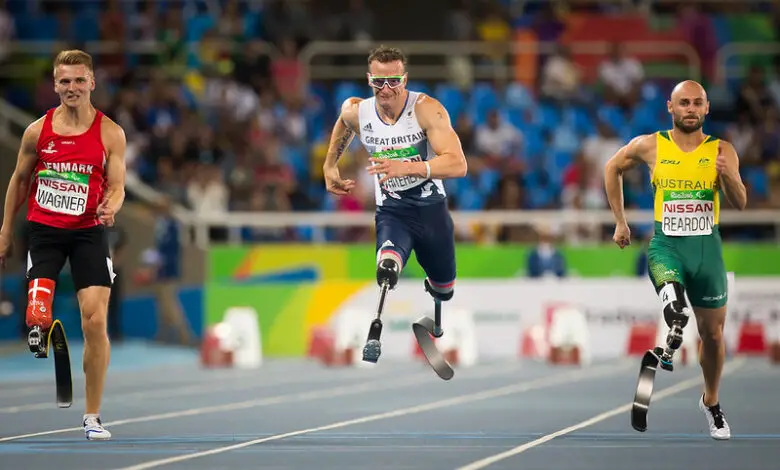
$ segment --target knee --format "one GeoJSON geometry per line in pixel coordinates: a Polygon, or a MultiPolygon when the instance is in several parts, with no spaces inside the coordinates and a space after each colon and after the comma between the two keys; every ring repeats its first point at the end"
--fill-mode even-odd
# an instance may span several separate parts
{"type": "Polygon", "coordinates": [[[84,302],[81,307],[82,330],[86,339],[98,339],[107,336],[107,302],[103,302],[97,300],[84,302]]]}
{"type": "Polygon", "coordinates": [[[703,343],[714,344],[719,344],[724,340],[724,336],[723,332],[724,328],[724,322],[707,321],[709,322],[701,322],[697,325],[699,329],[699,334],[703,343]]]}
{"type": "Polygon", "coordinates": [[[106,316],[95,313],[91,314],[82,314],[82,328],[85,338],[89,339],[98,338],[107,335],[107,321],[106,316]]]}

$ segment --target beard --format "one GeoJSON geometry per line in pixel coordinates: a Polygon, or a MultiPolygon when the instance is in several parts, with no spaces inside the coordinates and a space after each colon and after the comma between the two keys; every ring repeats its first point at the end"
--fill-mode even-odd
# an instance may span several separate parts
{"type": "Polygon", "coordinates": [[[689,134],[697,131],[703,127],[704,117],[697,117],[696,122],[692,124],[685,121],[686,117],[681,117],[675,116],[674,123],[675,127],[684,133],[689,134]]]}

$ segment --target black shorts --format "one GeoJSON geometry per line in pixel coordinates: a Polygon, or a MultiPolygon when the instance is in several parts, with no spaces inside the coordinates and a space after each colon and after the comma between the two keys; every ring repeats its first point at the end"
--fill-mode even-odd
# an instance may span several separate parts
{"type": "Polygon", "coordinates": [[[384,251],[396,252],[405,266],[412,252],[414,252],[418,263],[422,268],[432,285],[442,289],[453,288],[456,276],[455,244],[454,237],[454,224],[445,202],[411,208],[390,208],[380,207],[375,216],[377,236],[376,240],[377,260],[384,251]]]}
{"type": "Polygon", "coordinates": [[[93,286],[111,287],[114,277],[113,267],[108,244],[108,238],[103,225],[82,229],[63,229],[29,221],[29,241],[27,261],[27,280],[44,278],[57,281],[66,260],[70,262],[71,273],[76,291],[93,286]]]}

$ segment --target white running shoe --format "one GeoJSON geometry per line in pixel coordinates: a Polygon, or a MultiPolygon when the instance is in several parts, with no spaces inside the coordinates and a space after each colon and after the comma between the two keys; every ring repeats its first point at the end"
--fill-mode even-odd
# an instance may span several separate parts
{"type": "Polygon", "coordinates": [[[704,395],[700,396],[699,406],[700,410],[705,413],[708,422],[711,438],[718,440],[728,440],[731,436],[730,428],[721,409],[719,404],[712,406],[705,406],[703,399],[704,395]]]}
{"type": "Polygon", "coordinates": [[[83,423],[85,434],[87,440],[109,440],[112,434],[103,427],[99,416],[85,416],[83,423]]]}

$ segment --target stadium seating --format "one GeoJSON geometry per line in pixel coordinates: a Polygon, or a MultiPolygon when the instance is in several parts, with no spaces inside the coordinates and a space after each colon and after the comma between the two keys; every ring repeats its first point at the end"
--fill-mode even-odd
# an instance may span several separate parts
{"type": "MultiPolygon", "coordinates": [[[[430,93],[444,104],[454,121],[466,114],[475,127],[483,124],[490,110],[498,110],[502,118],[520,130],[523,136],[522,154],[517,156],[531,169],[524,174],[528,208],[560,206],[561,176],[582,145],[583,139],[595,133],[597,121],[606,122],[624,142],[638,134],[647,133],[670,126],[663,99],[669,92],[670,80],[650,79],[644,85],[640,101],[629,113],[599,100],[588,105],[570,104],[559,107],[539,100],[535,91],[518,82],[509,83],[505,89],[498,89],[488,82],[477,82],[466,92],[446,82],[429,83],[411,77],[410,88],[430,93]]],[[[349,96],[365,96],[371,93],[360,76],[353,81],[317,82],[309,84],[310,98],[305,112],[309,145],[321,137],[334,118],[341,103],[349,96]]],[[[766,15],[752,13],[736,15],[709,15],[708,20],[716,33],[718,46],[735,41],[758,41],[775,39],[773,27],[766,15]]],[[[18,41],[50,41],[56,39],[59,30],[56,15],[43,13],[24,0],[9,0],[8,9],[14,16],[18,41]]],[[[497,189],[501,175],[493,169],[488,169],[471,179],[446,183],[459,208],[471,210],[484,209],[497,189]]],[[[595,15],[586,20],[602,26],[598,34],[604,35],[605,27],[616,41],[624,37],[673,38],[680,34],[674,30],[665,30],[641,18],[617,19],[595,15]]],[[[72,15],[69,20],[75,43],[79,44],[99,39],[100,2],[95,1],[70,2],[72,15]]],[[[198,41],[218,20],[213,14],[195,2],[184,9],[185,41],[198,41]]],[[[290,147],[281,152],[300,183],[311,181],[308,148],[290,147]]],[[[262,38],[262,7],[244,7],[241,13],[245,38],[262,38]]],[[[766,194],[768,185],[766,172],[759,168],[748,168],[743,175],[757,194],[766,194]]],[[[33,101],[31,88],[13,84],[5,92],[5,97],[15,103],[28,106],[33,101]]],[[[627,193],[627,204],[640,208],[651,208],[650,187],[646,185],[627,193]]],[[[713,86],[712,96],[720,103],[732,103],[740,82],[732,80],[720,87],[713,86]]],[[[588,40],[593,34],[593,27],[572,27],[559,33],[562,40],[588,40]]],[[[332,209],[333,202],[315,186],[304,190],[319,201],[323,210],[332,209]]],[[[769,64],[770,57],[740,57],[732,59],[729,65],[769,64]]],[[[588,76],[593,78],[599,56],[576,59],[587,66],[588,76]]],[[[728,123],[713,120],[707,123],[707,132],[722,133],[728,123]]],[[[120,9],[129,16],[136,14],[137,2],[120,2],[120,9]]],[[[187,66],[196,69],[202,65],[196,52],[187,55],[187,66]]],[[[518,28],[530,24],[529,18],[517,17],[512,21],[518,28]]],[[[168,3],[161,2],[154,6],[162,15],[168,3]]],[[[128,53],[128,65],[136,64],[138,57],[128,53]]],[[[660,61],[650,64],[653,68],[662,67],[664,58],[660,61]]],[[[280,104],[276,113],[285,113],[280,104]]],[[[149,178],[153,178],[153,171],[148,170],[149,178]]]]}

